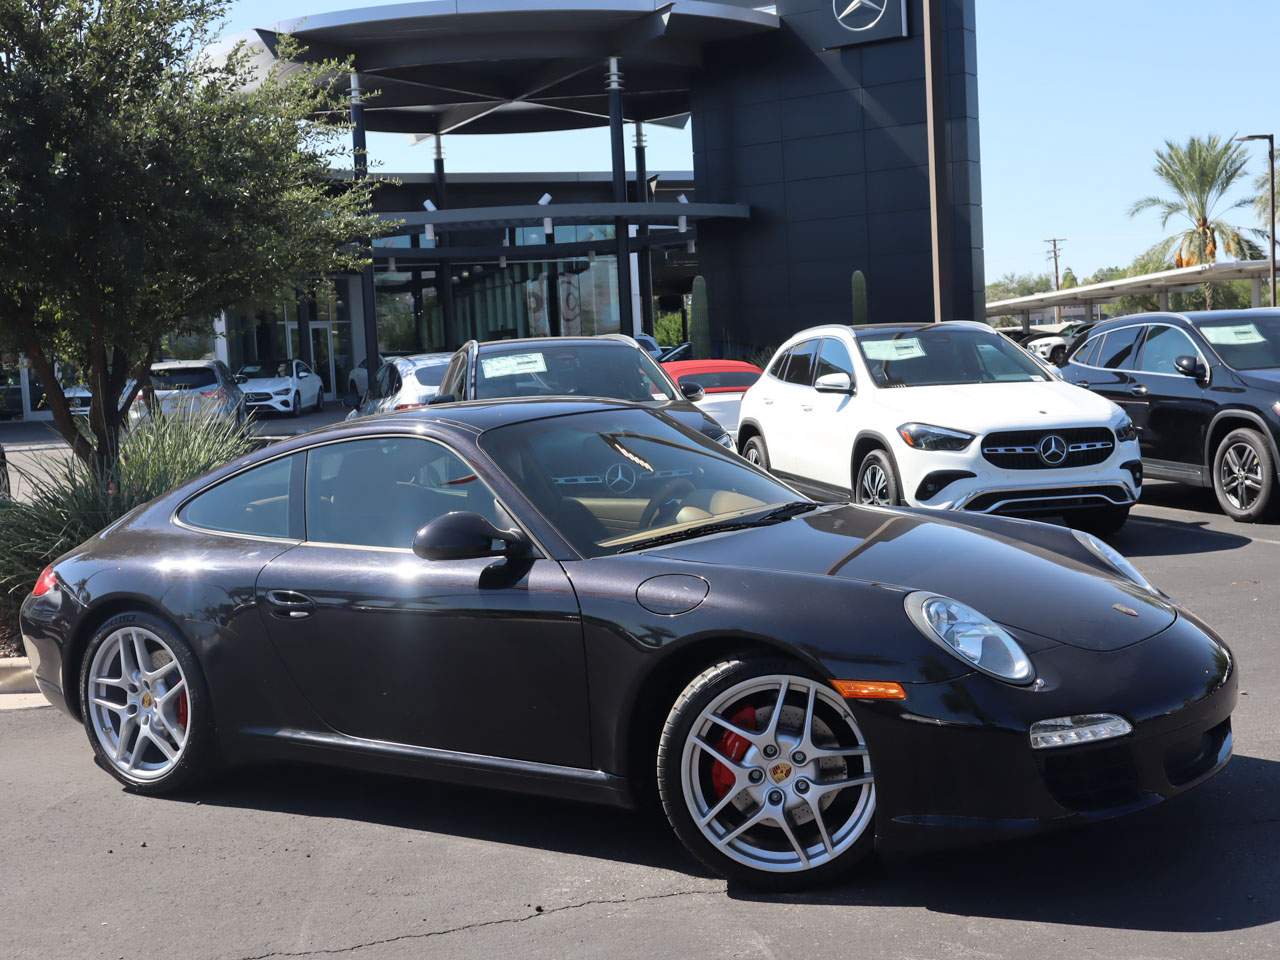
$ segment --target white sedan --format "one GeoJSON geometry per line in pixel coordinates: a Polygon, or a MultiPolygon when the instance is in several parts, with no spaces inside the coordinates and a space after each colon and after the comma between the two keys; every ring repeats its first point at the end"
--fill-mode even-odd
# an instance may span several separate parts
{"type": "Polygon", "coordinates": [[[236,379],[244,392],[248,410],[260,413],[277,413],[298,416],[305,409],[321,411],[324,403],[324,387],[321,378],[313,372],[305,362],[296,359],[273,361],[249,361],[242,365],[236,379]]]}

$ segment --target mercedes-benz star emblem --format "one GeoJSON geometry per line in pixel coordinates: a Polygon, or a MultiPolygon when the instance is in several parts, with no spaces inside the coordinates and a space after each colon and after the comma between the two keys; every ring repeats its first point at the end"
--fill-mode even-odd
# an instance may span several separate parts
{"type": "Polygon", "coordinates": [[[876,25],[883,16],[890,0],[833,0],[833,10],[836,20],[845,28],[852,31],[864,31],[876,25]]]}
{"type": "Polygon", "coordinates": [[[1067,444],[1063,438],[1055,434],[1046,435],[1039,443],[1038,448],[1039,456],[1044,463],[1050,466],[1060,465],[1066,458],[1068,450],[1067,444]]]}
{"type": "Polygon", "coordinates": [[[623,463],[615,463],[607,469],[605,476],[605,484],[609,490],[617,494],[625,494],[633,490],[637,482],[637,476],[633,468],[623,463]]]}

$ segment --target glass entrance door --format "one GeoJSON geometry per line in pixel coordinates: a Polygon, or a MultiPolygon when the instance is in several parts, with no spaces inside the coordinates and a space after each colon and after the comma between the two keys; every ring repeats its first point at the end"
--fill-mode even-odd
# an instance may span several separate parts
{"type": "Polygon", "coordinates": [[[308,352],[302,348],[299,326],[295,321],[289,321],[286,325],[286,338],[288,359],[301,359],[310,364],[316,374],[321,377],[326,400],[336,400],[334,389],[335,379],[334,360],[332,345],[333,337],[331,322],[316,319],[309,324],[312,350],[308,352]]]}

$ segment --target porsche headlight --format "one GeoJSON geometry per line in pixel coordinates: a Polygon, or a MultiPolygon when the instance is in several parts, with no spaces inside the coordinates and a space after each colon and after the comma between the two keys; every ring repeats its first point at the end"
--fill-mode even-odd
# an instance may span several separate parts
{"type": "Polygon", "coordinates": [[[1159,594],[1159,592],[1135,566],[1119,552],[1098,538],[1083,531],[1073,531],[1076,539],[1088,550],[1122,576],[1150,593],[1159,594]]]}
{"type": "Polygon", "coordinates": [[[974,439],[974,435],[960,431],[921,423],[907,423],[898,427],[898,432],[904,443],[915,449],[930,451],[961,451],[967,448],[974,439]]]}
{"type": "Polygon", "coordinates": [[[921,632],[976,669],[1002,680],[1017,684],[1029,684],[1034,678],[1034,670],[1026,654],[1010,634],[983,614],[955,600],[926,592],[915,592],[906,597],[906,612],[921,632]]]}

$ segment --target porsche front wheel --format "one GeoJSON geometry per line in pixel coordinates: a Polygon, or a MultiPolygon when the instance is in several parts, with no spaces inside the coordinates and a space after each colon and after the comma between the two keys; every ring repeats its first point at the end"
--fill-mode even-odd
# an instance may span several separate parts
{"type": "Polygon", "coordinates": [[[725,661],[712,666],[691,681],[674,704],[663,731],[658,754],[658,781],[663,807],[677,835],[694,855],[717,873],[750,886],[774,890],[797,889],[834,880],[866,859],[874,847],[875,783],[867,745],[848,705],[828,684],[802,673],[795,662],[762,659],[725,661]]]}

